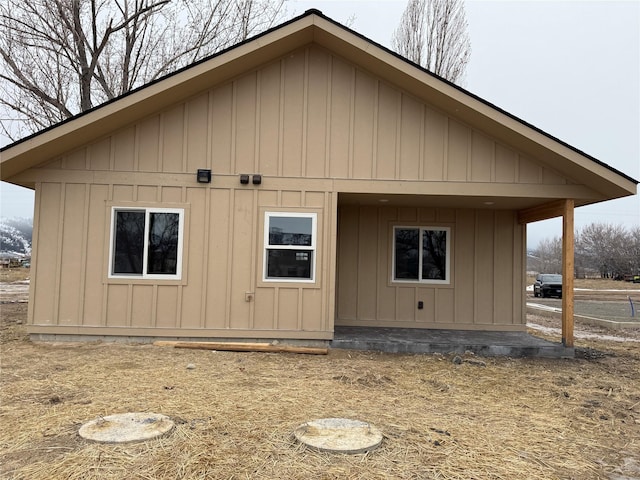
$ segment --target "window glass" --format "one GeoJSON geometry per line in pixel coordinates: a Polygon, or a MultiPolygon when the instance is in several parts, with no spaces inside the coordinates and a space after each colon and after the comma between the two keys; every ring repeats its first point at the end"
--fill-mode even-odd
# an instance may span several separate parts
{"type": "Polygon", "coordinates": [[[181,273],[182,225],[183,209],[123,209],[113,208],[113,214],[112,237],[113,241],[112,248],[110,276],[138,276],[144,278],[179,278],[181,273]]]}
{"type": "Polygon", "coordinates": [[[311,246],[312,242],[312,219],[308,217],[283,217],[271,216],[269,222],[269,245],[298,245],[311,246]]]}
{"type": "Polygon", "coordinates": [[[149,218],[149,241],[148,264],[147,273],[152,274],[176,274],[177,270],[178,239],[179,219],[179,214],[175,213],[150,213],[149,218]]]}
{"type": "Polygon", "coordinates": [[[144,211],[117,211],[116,214],[115,240],[113,262],[113,274],[142,274],[143,270],[144,241],[145,219],[145,215],[144,211]]]}
{"type": "Polygon", "coordinates": [[[296,213],[280,212],[276,213],[266,212],[265,217],[265,243],[264,266],[264,280],[291,281],[314,281],[315,272],[316,224],[316,213],[296,213]]]}
{"type": "Polygon", "coordinates": [[[409,279],[418,280],[419,264],[419,229],[413,229],[399,228],[395,230],[395,279],[409,279]]]}
{"type": "Polygon", "coordinates": [[[393,280],[400,281],[413,281],[429,283],[449,283],[449,228],[419,227],[394,227],[393,248],[393,280]]]}
{"type": "Polygon", "coordinates": [[[428,230],[424,229],[423,233],[422,252],[423,250],[422,263],[422,279],[439,280],[446,280],[447,234],[446,230],[428,230]]]}
{"type": "Polygon", "coordinates": [[[292,250],[283,250],[269,249],[267,262],[268,266],[267,278],[288,278],[311,279],[312,252],[303,252],[292,250]]]}

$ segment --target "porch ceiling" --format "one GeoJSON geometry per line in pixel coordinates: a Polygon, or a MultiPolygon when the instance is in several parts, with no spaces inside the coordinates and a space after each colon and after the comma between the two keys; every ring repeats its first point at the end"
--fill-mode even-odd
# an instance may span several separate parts
{"type": "Polygon", "coordinates": [[[338,205],[381,206],[400,207],[428,207],[451,208],[486,209],[513,210],[520,210],[544,204],[554,199],[527,198],[523,197],[470,196],[419,195],[405,194],[406,195],[370,193],[339,193],[338,205]]]}

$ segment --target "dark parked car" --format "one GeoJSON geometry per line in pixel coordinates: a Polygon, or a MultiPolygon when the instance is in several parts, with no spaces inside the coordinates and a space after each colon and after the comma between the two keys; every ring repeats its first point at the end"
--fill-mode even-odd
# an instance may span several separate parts
{"type": "Polygon", "coordinates": [[[557,296],[558,298],[562,298],[562,275],[554,274],[538,274],[534,286],[534,297],[540,297],[544,298],[546,297],[557,296]]]}

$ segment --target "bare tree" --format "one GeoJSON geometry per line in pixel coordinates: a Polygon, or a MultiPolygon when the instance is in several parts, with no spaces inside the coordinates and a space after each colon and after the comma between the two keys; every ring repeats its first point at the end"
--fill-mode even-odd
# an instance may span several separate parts
{"type": "Polygon", "coordinates": [[[535,261],[536,265],[532,265],[539,273],[562,273],[562,239],[556,236],[550,239],[544,239],[540,241],[537,247],[530,252],[529,258],[535,261]]]}
{"type": "Polygon", "coordinates": [[[49,126],[125,93],[270,27],[283,16],[283,0],[5,0],[0,5],[0,114],[5,135],[13,139],[49,126]],[[20,128],[8,127],[18,122],[20,128]]]}
{"type": "Polygon", "coordinates": [[[468,25],[463,0],[409,0],[398,27],[395,31],[392,40],[392,46],[398,53],[412,61],[426,68],[432,72],[454,83],[458,82],[462,79],[471,54],[471,46],[467,29],[468,25]]]}

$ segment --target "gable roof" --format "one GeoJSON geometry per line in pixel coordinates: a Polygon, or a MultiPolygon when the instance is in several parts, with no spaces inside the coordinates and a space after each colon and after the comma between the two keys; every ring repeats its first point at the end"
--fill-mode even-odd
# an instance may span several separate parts
{"type": "Polygon", "coordinates": [[[325,16],[317,10],[309,10],[302,15],[248,40],[211,56],[101,105],[0,149],[0,179],[8,181],[16,174],[101,137],[122,126],[136,121],[162,109],[274,60],[298,48],[313,43],[335,52],[343,58],[403,89],[408,93],[503,142],[572,179],[589,187],[600,194],[601,198],[576,204],[581,205],[635,194],[638,181],[467,91],[413,63],[384,47],[325,16]]]}

